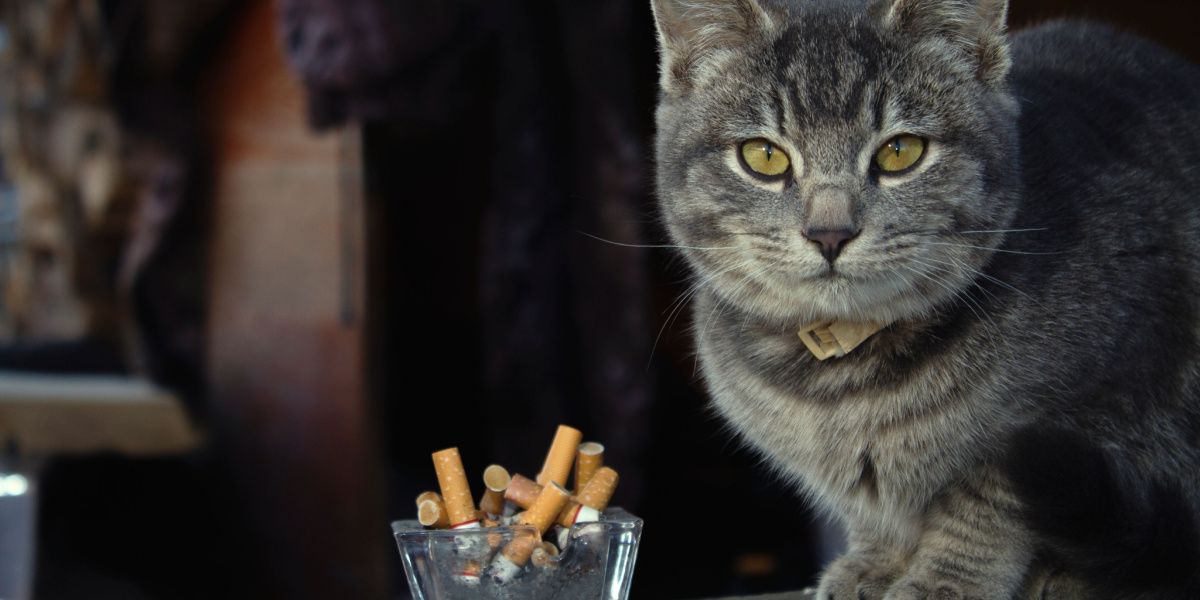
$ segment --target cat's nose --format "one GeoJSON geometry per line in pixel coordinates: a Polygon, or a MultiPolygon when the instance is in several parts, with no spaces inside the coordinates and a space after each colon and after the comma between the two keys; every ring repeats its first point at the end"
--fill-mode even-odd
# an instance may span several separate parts
{"type": "Polygon", "coordinates": [[[845,229],[805,229],[804,237],[820,246],[822,254],[827,261],[832,265],[848,242],[857,237],[861,230],[845,229]]]}

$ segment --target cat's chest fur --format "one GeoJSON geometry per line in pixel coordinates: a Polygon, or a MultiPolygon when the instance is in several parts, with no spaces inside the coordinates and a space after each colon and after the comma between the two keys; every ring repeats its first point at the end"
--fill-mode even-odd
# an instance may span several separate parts
{"type": "MultiPolygon", "coordinates": [[[[979,462],[1008,419],[1008,411],[985,391],[992,386],[973,384],[971,363],[956,360],[936,361],[922,365],[903,378],[879,385],[870,360],[848,365],[815,362],[794,332],[766,332],[745,327],[741,318],[716,316],[696,326],[701,363],[717,409],[744,439],[769,458],[771,463],[823,508],[847,520],[893,538],[908,539],[916,534],[921,513],[940,489],[979,462]]],[[[697,315],[713,314],[710,298],[698,301],[697,315]]]]}

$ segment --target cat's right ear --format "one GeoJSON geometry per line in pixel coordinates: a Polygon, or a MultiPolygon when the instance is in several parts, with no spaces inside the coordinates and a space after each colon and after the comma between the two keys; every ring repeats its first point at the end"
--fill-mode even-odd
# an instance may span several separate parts
{"type": "Polygon", "coordinates": [[[724,58],[756,36],[762,35],[774,27],[779,16],[764,9],[757,0],[651,0],[652,8],[656,21],[660,50],[660,83],[663,90],[669,93],[682,93],[702,82],[715,71],[715,67],[724,58]]]}

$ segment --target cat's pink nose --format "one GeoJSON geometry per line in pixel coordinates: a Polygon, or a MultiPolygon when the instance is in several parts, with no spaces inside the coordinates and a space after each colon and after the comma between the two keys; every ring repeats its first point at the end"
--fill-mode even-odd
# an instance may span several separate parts
{"type": "Polygon", "coordinates": [[[804,237],[820,246],[822,254],[827,261],[832,265],[840,254],[845,245],[859,234],[861,230],[841,229],[805,229],[804,237]]]}

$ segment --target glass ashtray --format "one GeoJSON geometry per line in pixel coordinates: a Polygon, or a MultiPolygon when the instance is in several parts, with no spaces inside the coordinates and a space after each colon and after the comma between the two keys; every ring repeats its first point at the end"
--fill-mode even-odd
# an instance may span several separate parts
{"type": "Polygon", "coordinates": [[[565,531],[553,530],[545,537],[556,540],[561,549],[557,556],[541,555],[541,560],[529,560],[515,567],[507,562],[508,570],[502,567],[504,550],[514,544],[539,542],[535,528],[522,526],[449,530],[426,529],[415,520],[395,521],[392,525],[414,600],[548,600],[565,598],[583,600],[625,600],[628,596],[644,521],[619,508],[609,508],[601,521],[577,524],[565,531]]]}

